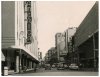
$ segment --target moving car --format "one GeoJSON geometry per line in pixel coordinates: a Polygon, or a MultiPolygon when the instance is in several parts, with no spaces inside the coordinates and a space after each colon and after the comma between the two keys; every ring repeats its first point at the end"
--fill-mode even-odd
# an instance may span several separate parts
{"type": "Polygon", "coordinates": [[[73,63],[69,65],[69,69],[78,70],[79,68],[79,66],[77,64],[73,63]]]}

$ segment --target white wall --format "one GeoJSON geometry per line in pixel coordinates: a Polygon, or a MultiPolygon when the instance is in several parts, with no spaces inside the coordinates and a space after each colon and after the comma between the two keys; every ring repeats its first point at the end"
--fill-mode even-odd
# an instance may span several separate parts
{"type": "Polygon", "coordinates": [[[24,21],[24,19],[28,16],[24,16],[27,14],[24,15],[24,2],[22,1],[16,1],[15,4],[16,8],[15,6],[15,30],[16,44],[17,46],[21,46],[26,48],[27,49],[29,50],[25,52],[29,52],[30,54],[30,52],[38,58],[38,53],[37,38],[37,25],[35,21],[36,21],[36,19],[35,14],[36,16],[35,9],[36,11],[35,3],[34,2],[30,2],[33,3],[31,5],[31,9],[32,23],[32,43],[28,44],[27,43],[25,47],[24,44],[27,37],[27,21],[24,21]]]}

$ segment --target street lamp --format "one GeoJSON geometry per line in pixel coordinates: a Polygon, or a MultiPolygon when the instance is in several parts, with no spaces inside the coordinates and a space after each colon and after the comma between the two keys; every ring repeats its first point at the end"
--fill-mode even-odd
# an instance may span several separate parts
{"type": "MultiPolygon", "coordinates": [[[[21,46],[21,43],[20,42],[24,36],[24,31],[21,31],[19,35],[19,46],[21,46]]],[[[20,47],[19,56],[19,73],[21,73],[21,49],[20,47]]]]}

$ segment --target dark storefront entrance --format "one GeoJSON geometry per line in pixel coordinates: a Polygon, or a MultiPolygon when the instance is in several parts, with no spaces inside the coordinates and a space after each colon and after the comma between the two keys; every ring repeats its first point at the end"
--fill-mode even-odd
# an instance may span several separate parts
{"type": "Polygon", "coordinates": [[[89,68],[95,68],[93,67],[98,68],[98,32],[96,33],[92,36],[86,41],[78,47],[79,53],[79,62],[82,63],[84,67],[89,68]]]}

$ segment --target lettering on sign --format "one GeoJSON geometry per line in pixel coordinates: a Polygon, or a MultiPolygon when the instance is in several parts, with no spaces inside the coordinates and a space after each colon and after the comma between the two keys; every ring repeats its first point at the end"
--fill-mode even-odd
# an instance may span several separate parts
{"type": "Polygon", "coordinates": [[[32,30],[31,30],[31,26],[33,26],[31,24],[32,23],[32,17],[31,17],[31,1],[26,1],[24,2],[24,6],[26,8],[25,11],[28,11],[24,13],[27,13],[27,17],[26,18],[27,18],[27,40],[26,40],[26,43],[31,43],[32,42],[31,36],[32,37],[32,30]],[[27,10],[26,9],[27,9],[27,10]]]}

